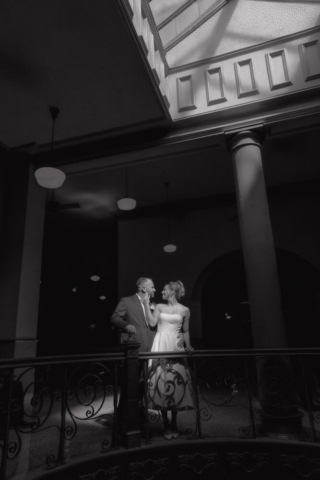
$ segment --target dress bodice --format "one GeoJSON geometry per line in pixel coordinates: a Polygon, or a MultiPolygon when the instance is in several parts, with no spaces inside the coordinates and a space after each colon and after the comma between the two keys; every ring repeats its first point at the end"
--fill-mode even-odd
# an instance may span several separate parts
{"type": "Polygon", "coordinates": [[[183,321],[183,317],[179,314],[174,313],[170,313],[160,312],[157,327],[157,332],[162,333],[166,332],[167,333],[173,333],[178,334],[181,330],[182,323],[183,321]]]}

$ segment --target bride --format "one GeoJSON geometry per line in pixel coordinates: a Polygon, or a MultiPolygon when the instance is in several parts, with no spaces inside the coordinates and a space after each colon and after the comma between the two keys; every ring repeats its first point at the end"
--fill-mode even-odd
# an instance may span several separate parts
{"type": "MultiPolygon", "coordinates": [[[[161,410],[164,427],[164,437],[169,440],[178,437],[177,417],[178,411],[194,408],[194,396],[191,373],[185,358],[172,357],[174,358],[154,358],[149,360],[148,367],[148,408],[161,410]],[[171,424],[168,418],[168,411],[171,411],[171,424]]],[[[185,288],[181,281],[167,283],[162,292],[162,297],[168,304],[161,303],[156,305],[153,313],[151,312],[147,295],[143,300],[146,316],[151,327],[157,325],[157,330],[152,347],[150,352],[161,352],[192,351],[189,333],[190,310],[178,301],[185,295],[185,288]],[[186,347],[184,350],[183,343],[186,347]]]]}

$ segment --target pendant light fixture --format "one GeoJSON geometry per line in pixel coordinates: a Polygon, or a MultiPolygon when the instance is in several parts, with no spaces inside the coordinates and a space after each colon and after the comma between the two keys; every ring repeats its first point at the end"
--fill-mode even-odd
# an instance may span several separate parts
{"type": "Polygon", "coordinates": [[[163,248],[166,253],[172,253],[176,251],[177,249],[176,245],[172,244],[170,238],[170,219],[168,210],[169,198],[168,192],[169,188],[169,184],[167,181],[165,184],[166,189],[166,193],[167,213],[167,220],[168,238],[168,242],[163,248]]]}
{"type": "MultiPolygon", "coordinates": [[[[35,177],[39,185],[45,188],[49,189],[53,189],[60,188],[63,184],[66,178],[66,176],[64,172],[56,168],[50,167],[40,167],[35,172],[35,177]]],[[[55,121],[59,113],[59,109],[55,107],[50,107],[49,109],[52,120],[51,150],[51,154],[53,154],[54,136],[55,121]]]]}
{"type": "Polygon", "coordinates": [[[136,206],[136,200],[127,196],[128,184],[128,178],[127,171],[127,167],[125,167],[125,197],[121,199],[117,202],[118,208],[121,210],[133,210],[136,206]]]}

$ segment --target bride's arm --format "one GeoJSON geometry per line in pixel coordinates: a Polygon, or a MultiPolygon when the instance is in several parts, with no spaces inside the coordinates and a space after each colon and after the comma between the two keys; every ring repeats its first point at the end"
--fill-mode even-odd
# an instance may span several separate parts
{"type": "Polygon", "coordinates": [[[156,325],[158,321],[160,312],[159,305],[156,305],[153,314],[150,309],[149,300],[147,299],[143,299],[143,302],[145,310],[146,318],[150,326],[152,327],[156,325]]]}
{"type": "Polygon", "coordinates": [[[189,326],[190,316],[190,310],[188,309],[184,317],[184,319],[182,329],[183,334],[186,347],[186,350],[193,351],[193,347],[190,344],[189,326]]]}

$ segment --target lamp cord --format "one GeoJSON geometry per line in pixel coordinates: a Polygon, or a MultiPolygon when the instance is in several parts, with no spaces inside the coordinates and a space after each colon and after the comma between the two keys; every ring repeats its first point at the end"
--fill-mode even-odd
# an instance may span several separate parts
{"type": "Polygon", "coordinates": [[[57,117],[60,112],[58,108],[51,106],[49,109],[52,120],[52,128],[51,145],[51,153],[53,150],[54,140],[55,122],[55,121],[57,117]]]}
{"type": "Polygon", "coordinates": [[[126,199],[128,197],[127,193],[128,189],[128,180],[127,167],[125,167],[125,195],[126,199]]]}
{"type": "Polygon", "coordinates": [[[55,119],[53,118],[52,126],[52,130],[51,145],[51,152],[53,152],[54,138],[55,123],[55,119]]]}
{"type": "Polygon", "coordinates": [[[168,237],[168,242],[170,245],[170,235],[170,220],[168,212],[169,196],[168,192],[169,186],[169,182],[165,182],[166,191],[166,195],[167,211],[167,219],[168,237]]]}

